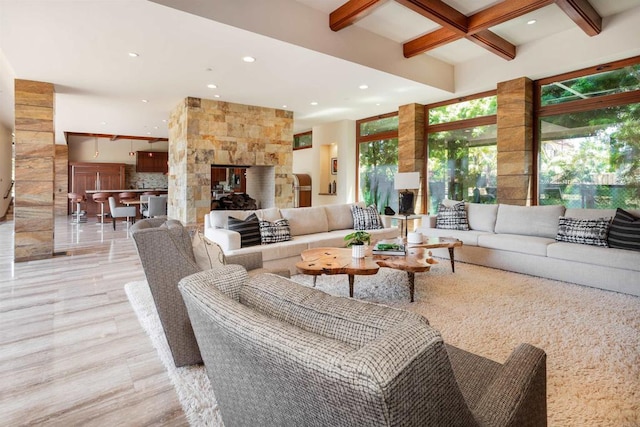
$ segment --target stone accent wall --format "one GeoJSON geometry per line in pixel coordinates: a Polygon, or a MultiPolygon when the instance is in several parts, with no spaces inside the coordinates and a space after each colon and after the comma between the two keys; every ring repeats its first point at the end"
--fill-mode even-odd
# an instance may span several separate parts
{"type": "Polygon", "coordinates": [[[53,257],[54,247],[54,179],[55,161],[54,116],[54,86],[48,83],[15,79],[15,196],[14,219],[15,234],[14,249],[14,261],[19,262],[53,257]]]}
{"type": "Polygon", "coordinates": [[[533,82],[529,79],[524,77],[509,81],[498,83],[497,92],[498,101],[497,124],[497,149],[498,153],[497,164],[497,198],[499,203],[518,205],[531,205],[532,200],[533,172],[533,82]]]}
{"type": "MultiPolygon", "coordinates": [[[[414,103],[399,107],[398,150],[398,172],[420,172],[422,179],[425,175],[426,160],[425,121],[425,110],[424,105],[414,103]]],[[[425,213],[425,203],[427,199],[424,195],[424,188],[417,191],[414,204],[416,213],[425,213]]]]}
{"type": "Polygon", "coordinates": [[[241,165],[274,166],[275,188],[275,207],[291,207],[293,203],[292,151],[293,131],[293,113],[289,111],[195,98],[186,98],[171,111],[169,122],[169,173],[168,216],[186,223],[202,223],[204,216],[211,209],[211,165],[241,165]]]}
{"type": "Polygon", "coordinates": [[[69,213],[68,209],[69,205],[68,194],[68,146],[61,144],[55,144],[55,164],[54,187],[54,208],[55,216],[67,216],[69,213]]]}

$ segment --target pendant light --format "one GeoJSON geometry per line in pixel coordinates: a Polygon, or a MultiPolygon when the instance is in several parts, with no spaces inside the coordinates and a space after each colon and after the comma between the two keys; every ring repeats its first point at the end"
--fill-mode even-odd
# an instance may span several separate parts
{"type": "Polygon", "coordinates": [[[132,144],[132,140],[130,140],[130,149],[129,156],[133,157],[134,155],[135,157],[135,152],[133,150],[132,144]]]}
{"type": "Polygon", "coordinates": [[[94,158],[97,158],[99,156],[99,152],[98,139],[96,136],[94,139],[94,145],[95,151],[94,158]]]}

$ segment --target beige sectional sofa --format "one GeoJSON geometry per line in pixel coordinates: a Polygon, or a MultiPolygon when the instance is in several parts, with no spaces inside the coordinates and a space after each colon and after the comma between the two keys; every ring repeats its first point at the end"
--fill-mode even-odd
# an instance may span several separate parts
{"type": "MultiPolygon", "coordinates": [[[[204,231],[205,237],[219,244],[227,255],[234,255],[261,251],[264,267],[270,269],[288,269],[293,274],[297,273],[295,263],[301,260],[300,256],[303,250],[320,247],[345,247],[344,236],[352,232],[354,224],[351,209],[352,203],[300,208],[270,208],[258,210],[237,211],[227,210],[214,210],[205,216],[204,231]],[[243,220],[249,217],[254,212],[258,218],[272,222],[278,219],[283,218],[288,220],[292,239],[287,241],[240,248],[241,239],[238,232],[227,229],[229,216],[243,220]]],[[[372,235],[373,240],[397,238],[400,230],[396,227],[368,230],[372,235]]],[[[356,203],[359,207],[364,207],[364,203],[356,203]]]]}
{"type": "MultiPolygon", "coordinates": [[[[615,209],[567,209],[563,206],[516,206],[503,204],[495,205],[467,203],[466,208],[469,226],[469,231],[441,229],[436,228],[436,215],[425,217],[418,231],[427,236],[450,236],[463,240],[463,246],[455,251],[456,260],[496,268],[543,277],[640,296],[640,252],[636,251],[556,241],[560,216],[582,219],[614,218],[615,209]]],[[[436,256],[449,257],[446,249],[433,251],[436,256]]],[[[626,210],[636,216],[640,216],[640,210],[626,210]]]]}

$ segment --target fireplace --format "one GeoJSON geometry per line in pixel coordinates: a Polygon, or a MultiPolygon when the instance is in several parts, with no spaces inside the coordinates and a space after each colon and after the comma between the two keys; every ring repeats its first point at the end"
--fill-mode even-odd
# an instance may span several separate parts
{"type": "Polygon", "coordinates": [[[211,178],[212,206],[216,205],[214,200],[219,200],[227,196],[231,193],[244,193],[256,200],[257,208],[263,208],[276,207],[275,196],[276,189],[275,182],[275,166],[227,165],[211,165],[211,178]]]}

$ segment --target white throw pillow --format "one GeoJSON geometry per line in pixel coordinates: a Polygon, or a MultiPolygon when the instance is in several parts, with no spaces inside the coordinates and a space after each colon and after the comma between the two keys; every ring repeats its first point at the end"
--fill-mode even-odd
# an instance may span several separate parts
{"type": "Polygon", "coordinates": [[[202,233],[198,231],[193,234],[192,241],[192,246],[196,264],[203,270],[208,270],[225,264],[225,260],[223,251],[219,245],[203,236],[202,233]]]}

